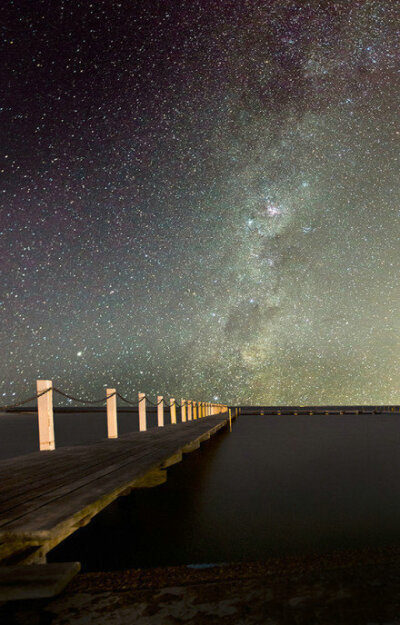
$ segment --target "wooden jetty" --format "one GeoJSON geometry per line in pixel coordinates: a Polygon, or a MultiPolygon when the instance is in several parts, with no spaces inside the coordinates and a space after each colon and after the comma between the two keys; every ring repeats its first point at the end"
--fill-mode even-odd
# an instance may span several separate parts
{"type": "Polygon", "coordinates": [[[0,566],[6,566],[44,563],[48,552],[76,530],[85,525],[100,511],[121,495],[127,495],[134,489],[159,485],[167,480],[167,467],[180,461],[183,454],[193,451],[219,430],[230,423],[230,413],[224,412],[199,419],[127,434],[90,445],[61,448],[45,452],[37,452],[0,462],[0,566]]]}

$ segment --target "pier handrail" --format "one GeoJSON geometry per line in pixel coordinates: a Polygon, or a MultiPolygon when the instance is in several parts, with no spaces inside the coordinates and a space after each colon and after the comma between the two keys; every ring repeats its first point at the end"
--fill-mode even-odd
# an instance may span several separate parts
{"type": "Polygon", "coordinates": [[[53,386],[52,380],[37,380],[37,394],[10,405],[0,407],[0,411],[8,411],[27,404],[35,400],[37,401],[39,434],[39,447],[41,451],[55,450],[53,403],[53,392],[69,400],[83,404],[91,405],[106,402],[107,418],[107,430],[109,438],[118,438],[117,413],[117,398],[133,407],[138,408],[139,414],[139,431],[147,431],[146,401],[157,408],[158,427],[164,427],[164,408],[169,405],[172,425],[177,423],[176,409],[180,407],[180,417],[182,423],[222,413],[228,410],[228,405],[207,401],[200,401],[181,399],[180,404],[176,399],[171,397],[169,403],[165,401],[163,396],[157,396],[157,401],[153,402],[145,393],[138,393],[138,401],[134,402],[125,397],[113,388],[107,388],[105,396],[97,399],[85,399],[76,397],[53,386]]]}

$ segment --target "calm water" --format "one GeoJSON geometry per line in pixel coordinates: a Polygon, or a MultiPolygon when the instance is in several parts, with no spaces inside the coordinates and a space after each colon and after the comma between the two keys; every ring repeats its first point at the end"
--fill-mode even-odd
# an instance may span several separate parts
{"type": "MultiPolygon", "coordinates": [[[[55,439],[57,448],[68,446],[90,444],[107,438],[107,421],[106,412],[85,412],[77,410],[76,412],[66,413],[55,413],[54,418],[55,439]]],[[[0,413],[0,460],[39,451],[39,443],[37,413],[0,413]]],[[[120,435],[139,430],[137,411],[124,411],[118,408],[118,430],[120,435]]],[[[147,408],[147,420],[148,428],[156,427],[157,421],[155,409],[147,408]]],[[[169,410],[165,410],[165,422],[170,423],[169,410]]]]}
{"type": "Polygon", "coordinates": [[[233,432],[224,431],[184,458],[183,462],[168,469],[168,483],[153,489],[144,490],[118,500],[82,529],[53,551],[49,559],[81,561],[85,570],[106,570],[149,566],[259,560],[271,556],[393,544],[400,544],[400,415],[328,416],[241,416],[233,426],[233,432]]]}

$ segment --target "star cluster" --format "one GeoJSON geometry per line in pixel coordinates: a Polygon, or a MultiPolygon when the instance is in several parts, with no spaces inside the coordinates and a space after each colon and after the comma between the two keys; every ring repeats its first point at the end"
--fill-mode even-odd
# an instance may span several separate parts
{"type": "Polygon", "coordinates": [[[1,6],[0,200],[1,312],[1,393],[4,404],[32,393],[36,378],[52,379],[58,387],[82,396],[98,396],[99,388],[115,385],[126,396],[135,397],[138,390],[194,399],[217,397],[229,403],[279,404],[398,403],[400,336],[400,204],[399,199],[400,4],[379,0],[330,1],[264,0],[113,1],[9,0],[1,6]]]}

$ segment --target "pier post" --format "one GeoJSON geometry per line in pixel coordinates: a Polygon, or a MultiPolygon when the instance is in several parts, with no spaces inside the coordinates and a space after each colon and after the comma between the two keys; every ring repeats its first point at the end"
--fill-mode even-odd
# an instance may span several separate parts
{"type": "Polygon", "coordinates": [[[181,420],[182,422],[186,422],[186,401],[185,399],[181,399],[181,420]]]}
{"type": "Polygon", "coordinates": [[[48,389],[50,390],[37,399],[38,411],[39,443],[40,451],[55,450],[54,426],[53,409],[53,386],[52,381],[46,380],[37,380],[36,386],[38,395],[48,389]]]}
{"type": "Polygon", "coordinates": [[[187,400],[187,405],[188,417],[188,421],[191,421],[192,419],[192,402],[191,400],[187,400]]]}
{"type": "Polygon", "coordinates": [[[112,388],[107,388],[106,391],[107,401],[106,399],[107,415],[107,426],[108,438],[118,438],[117,412],[117,402],[116,389],[112,388]],[[110,397],[108,396],[113,395],[110,397]]]}
{"type": "Polygon", "coordinates": [[[231,410],[229,407],[229,419],[230,433],[232,430],[232,425],[231,414],[231,410]]]}
{"type": "Polygon", "coordinates": [[[174,398],[170,398],[170,410],[171,420],[171,424],[175,424],[177,423],[176,418],[176,405],[175,400],[174,398]]]}
{"type": "Polygon", "coordinates": [[[193,403],[193,420],[197,420],[197,402],[195,401],[191,402],[193,403]]]}
{"type": "Polygon", "coordinates": [[[164,407],[163,396],[157,396],[157,412],[158,426],[163,428],[164,424],[164,407]]]}
{"type": "Polygon", "coordinates": [[[138,403],[139,409],[138,407],[139,415],[139,431],[146,431],[147,429],[146,414],[146,397],[145,393],[138,392],[138,396],[139,404],[138,403]]]}

